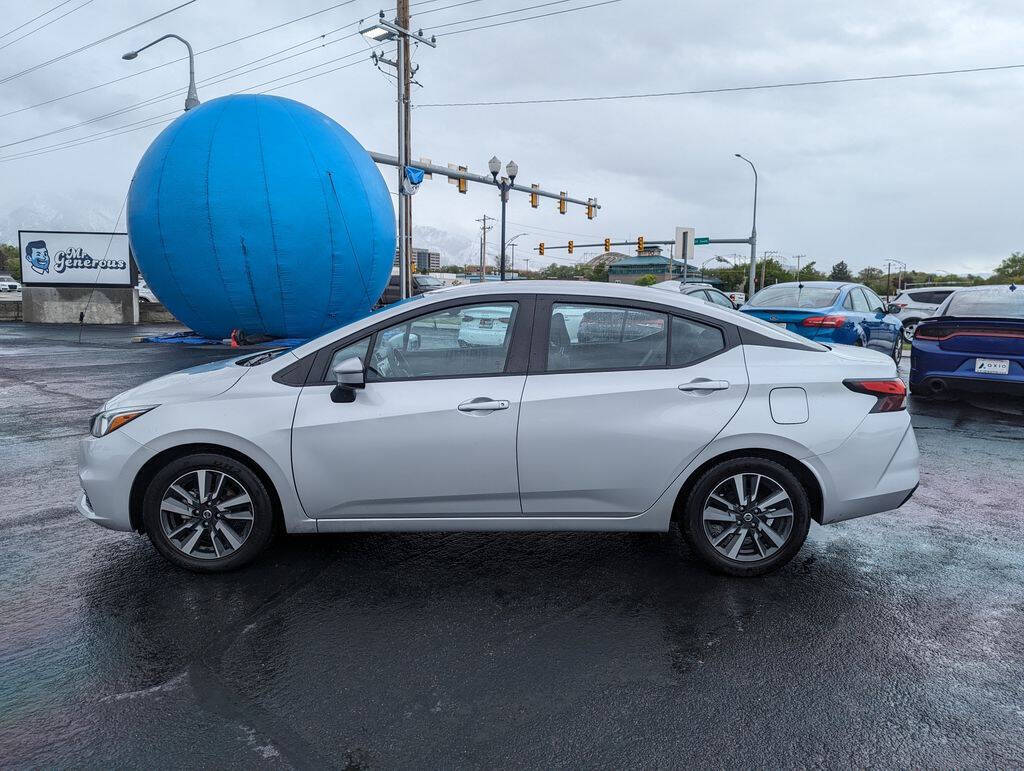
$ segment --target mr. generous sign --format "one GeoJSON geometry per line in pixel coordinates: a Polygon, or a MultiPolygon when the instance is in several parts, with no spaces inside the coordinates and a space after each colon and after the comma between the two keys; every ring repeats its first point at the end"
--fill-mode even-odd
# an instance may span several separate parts
{"type": "Polygon", "coordinates": [[[71,232],[57,231],[19,231],[19,241],[22,263],[22,280],[25,285],[67,285],[78,284],[96,286],[130,286],[135,284],[126,233],[71,232]]]}

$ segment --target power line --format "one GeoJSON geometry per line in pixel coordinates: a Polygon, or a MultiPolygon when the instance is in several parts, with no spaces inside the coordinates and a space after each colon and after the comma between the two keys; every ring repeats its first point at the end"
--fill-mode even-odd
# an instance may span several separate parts
{"type": "Polygon", "coordinates": [[[32,29],[18,37],[5,43],[0,46],[1,50],[22,40],[43,29],[88,5],[95,0],[86,0],[82,4],[73,8],[37,27],[32,29]]]}
{"type": "Polygon", "coordinates": [[[64,1],[46,11],[11,29],[4,33],[0,34],[0,39],[9,35],[21,29],[35,21],[51,13],[72,1],[73,0],[62,0],[64,1]]]}
{"type": "Polygon", "coordinates": [[[73,50],[52,58],[21,71],[7,76],[0,80],[0,85],[62,60],[119,36],[198,1],[196,0],[188,0],[176,6],[129,26],[73,50]]]}
{"type": "MultiPolygon", "coordinates": [[[[187,57],[181,57],[107,81],[37,103],[0,114],[0,118],[6,117],[53,103],[129,79],[187,60],[187,57]]],[[[196,57],[252,38],[313,17],[352,3],[357,0],[346,0],[312,12],[215,45],[205,49],[200,50],[195,53],[196,57]]]]}
{"type": "Polygon", "coordinates": [[[602,0],[602,2],[597,2],[573,8],[509,20],[501,22],[451,31],[437,36],[439,37],[448,36],[497,27],[520,22],[564,14],[620,2],[623,0],[602,0]]]}
{"type": "Polygon", "coordinates": [[[503,16],[550,6],[563,4],[573,0],[554,0],[551,2],[547,2],[532,6],[499,12],[465,20],[450,22],[429,27],[427,31],[431,31],[459,24],[468,23],[503,16]]]}
{"type": "Polygon", "coordinates": [[[1015,64],[895,74],[815,80],[718,88],[709,88],[661,92],[538,99],[508,100],[444,103],[426,103],[417,105],[418,108],[518,105],[568,103],[639,99],[738,92],[853,83],[941,76],[1020,69],[1024,68],[1024,63],[1015,64]]]}

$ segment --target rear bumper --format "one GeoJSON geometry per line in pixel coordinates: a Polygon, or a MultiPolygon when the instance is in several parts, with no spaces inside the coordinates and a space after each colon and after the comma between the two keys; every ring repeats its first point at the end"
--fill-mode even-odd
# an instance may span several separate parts
{"type": "Polygon", "coordinates": [[[919,451],[908,413],[902,412],[868,415],[855,432],[836,451],[804,460],[814,469],[823,486],[823,502],[821,524],[828,524],[899,508],[912,496],[919,483],[919,451]]]}
{"type": "Polygon", "coordinates": [[[1024,379],[994,376],[951,374],[940,372],[930,372],[928,373],[912,373],[910,382],[915,391],[922,390],[926,393],[930,391],[936,393],[940,393],[949,391],[1024,396],[1024,379]]]}

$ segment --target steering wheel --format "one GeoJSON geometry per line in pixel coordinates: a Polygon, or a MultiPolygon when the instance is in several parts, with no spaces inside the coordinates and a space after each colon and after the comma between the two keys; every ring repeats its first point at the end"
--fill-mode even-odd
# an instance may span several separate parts
{"type": "Polygon", "coordinates": [[[404,353],[397,347],[389,347],[387,356],[388,362],[392,371],[391,377],[410,377],[411,373],[408,366],[408,360],[404,353]]]}

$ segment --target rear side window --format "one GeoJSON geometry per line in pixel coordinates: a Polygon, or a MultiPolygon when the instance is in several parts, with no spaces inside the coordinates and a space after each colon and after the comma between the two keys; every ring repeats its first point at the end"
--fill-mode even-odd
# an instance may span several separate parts
{"type": "Polygon", "coordinates": [[[671,353],[670,360],[672,366],[685,366],[719,352],[725,348],[725,340],[722,331],[716,327],[687,319],[673,316],[671,331],[671,353]]]}
{"type": "Polygon", "coordinates": [[[708,290],[707,293],[713,303],[725,307],[732,309],[734,304],[724,295],[716,291],[708,290]]]}
{"type": "Polygon", "coordinates": [[[919,303],[937,305],[941,304],[952,292],[952,290],[921,290],[919,291],[912,291],[907,293],[912,300],[919,303]]]}
{"type": "Polygon", "coordinates": [[[548,372],[626,369],[665,366],[667,357],[667,314],[640,309],[597,305],[555,304],[552,308],[549,335],[549,347],[547,368],[548,372]]]}

